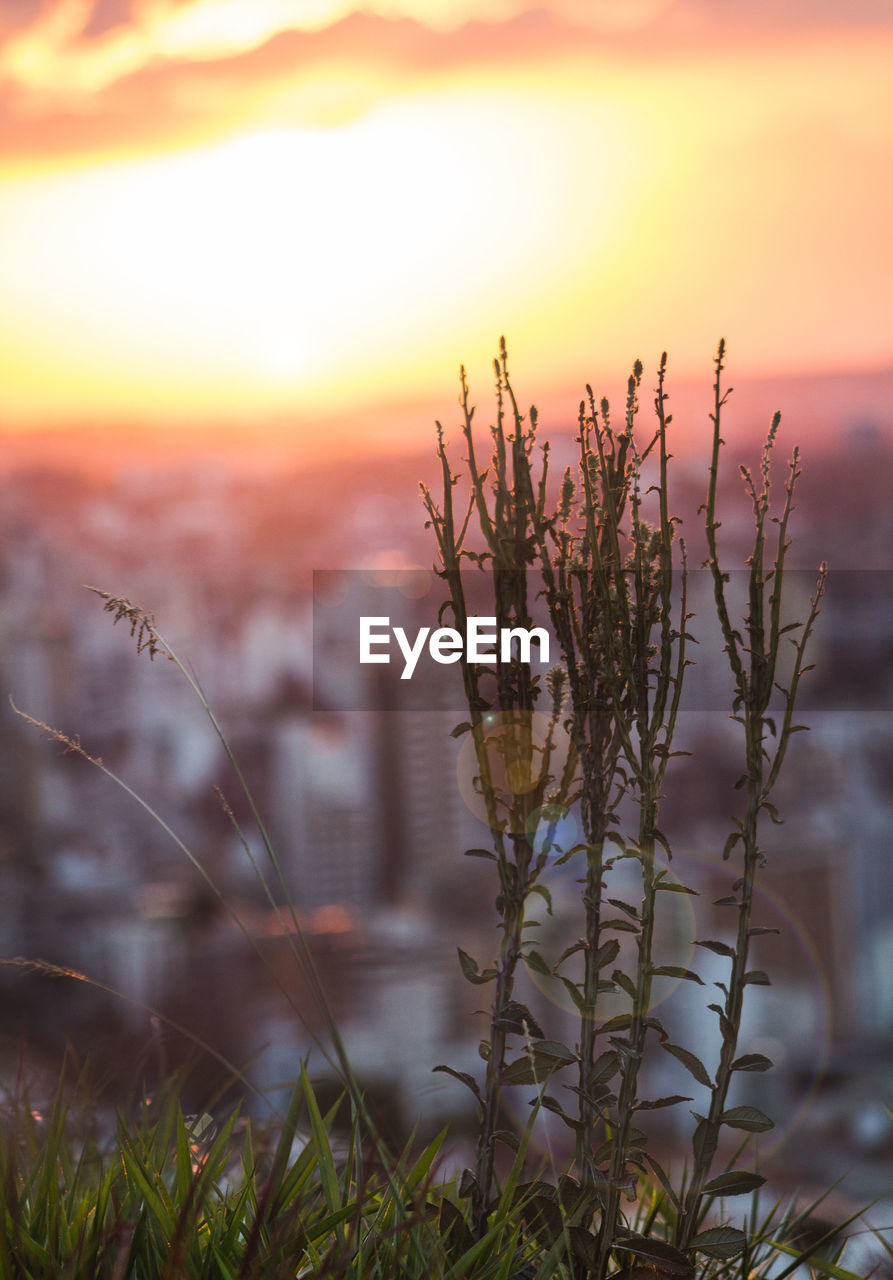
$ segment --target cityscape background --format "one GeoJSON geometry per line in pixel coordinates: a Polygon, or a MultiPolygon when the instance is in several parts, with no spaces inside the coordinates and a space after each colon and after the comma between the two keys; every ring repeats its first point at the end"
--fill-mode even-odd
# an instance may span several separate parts
{"type": "MultiPolygon", "coordinates": [[[[99,1054],[117,1090],[131,1087],[135,1060],[147,1078],[196,1058],[196,1045],[152,1013],[187,1029],[264,1091],[291,1079],[303,1055],[328,1074],[313,1037],[325,1035],[321,1013],[299,976],[287,935],[218,796],[230,804],[254,858],[274,880],[235,774],[194,692],[172,663],[148,657],[85,584],[126,596],[148,612],[199,684],[245,771],[355,1066],[396,1132],[453,1119],[459,1135],[471,1120],[461,1086],[431,1070],[439,1062],[479,1073],[480,993],[461,978],[456,947],[487,963],[494,949],[494,883],[485,864],[462,853],[489,840],[474,806],[471,763],[450,731],[461,717],[460,682],[427,690],[424,666],[410,689],[359,662],[359,629],[327,599],[325,584],[344,578],[365,592],[375,614],[403,599],[394,620],[430,626],[443,596],[416,483],[436,478],[430,453],[347,465],[246,470],[201,456],[164,468],[108,459],[94,472],[32,461],[3,476],[2,673],[12,701],[1,720],[4,955],[37,958],[77,971],[121,993],[14,969],[2,983],[7,1068],[24,1045],[47,1068],[70,1042],[83,1053],[99,1054]],[[107,775],[15,714],[16,708],[74,738],[168,822],[223,892],[259,945],[258,955],[162,826],[107,775]]],[[[892,544],[890,419],[841,420],[838,449],[807,452],[794,522],[789,590],[794,617],[808,599],[822,557],[833,565],[800,705],[810,732],[794,738],[778,801],[786,825],[766,831],[768,864],[761,878],[759,922],[780,932],[759,942],[757,960],[774,984],[749,996],[744,1051],[766,1051],[778,1066],[746,1095],[780,1119],[769,1152],[782,1179],[851,1177],[855,1195],[882,1191],[893,1137],[888,1104],[893,1078],[893,877],[889,874],[893,727],[893,596],[885,550],[892,544]]],[[[719,858],[735,807],[740,752],[706,574],[696,570],[690,583],[698,659],[681,719],[678,746],[693,753],[670,769],[661,819],[674,851],[672,871],[701,892],[697,907],[667,921],[664,955],[721,981],[723,960],[691,950],[694,935],[723,937],[727,924],[710,902],[726,893],[735,872],[719,858]]],[[[748,506],[735,466],[758,448],[756,434],[729,445],[723,483],[725,564],[740,570],[747,550],[748,506]]],[[[575,862],[547,872],[556,910],[541,922],[542,951],[554,959],[578,933],[575,862]]],[[[708,1059],[718,1046],[701,989],[681,983],[660,1015],[708,1059]]],[[[707,461],[692,450],[681,457],[674,501],[696,548],[707,461]]],[[[568,998],[546,982],[527,993],[536,1015],[558,1038],[575,1036],[568,998]]],[[[199,1094],[226,1073],[205,1053],[193,1081],[199,1094]]],[[[554,452],[572,448],[574,426],[554,423],[554,452]]],[[[672,1064],[651,1082],[661,1094],[681,1088],[672,1064]]]]}

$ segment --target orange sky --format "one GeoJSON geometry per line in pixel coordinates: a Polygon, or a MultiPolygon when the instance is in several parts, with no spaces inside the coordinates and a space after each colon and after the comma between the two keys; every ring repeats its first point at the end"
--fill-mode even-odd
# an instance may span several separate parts
{"type": "Polygon", "coordinates": [[[551,0],[531,10],[515,0],[115,0],[3,0],[0,18],[0,415],[5,426],[98,421],[291,421],[308,424],[326,414],[429,403],[449,413],[460,360],[487,398],[491,355],[503,331],[530,393],[543,396],[621,373],[638,354],[651,366],[665,347],[678,377],[707,370],[718,335],[726,335],[736,375],[879,368],[893,363],[893,25],[887,3],[758,0],[745,6],[701,0],[551,0]]]}

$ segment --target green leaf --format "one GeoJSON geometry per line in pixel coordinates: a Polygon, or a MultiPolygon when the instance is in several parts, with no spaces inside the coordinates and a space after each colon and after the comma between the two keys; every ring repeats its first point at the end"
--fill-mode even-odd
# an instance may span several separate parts
{"type": "Polygon", "coordinates": [[[496,975],[496,969],[489,969],[479,972],[477,962],[469,955],[460,948],[457,948],[461,968],[464,975],[469,982],[478,985],[491,981],[496,975]]]}
{"type": "Polygon", "coordinates": [[[685,894],[693,896],[699,896],[699,892],[691,888],[684,885],[681,882],[665,879],[662,874],[655,882],[655,889],[661,891],[685,894]]]}
{"type": "Polygon", "coordinates": [[[769,815],[771,821],[776,825],[784,825],[784,820],[780,818],[777,808],[771,802],[764,800],[761,807],[764,808],[769,815]]]}
{"type": "Polygon", "coordinates": [[[343,1205],[335,1163],[330,1140],[329,1129],[321,1114],[303,1062],[301,1068],[301,1084],[310,1124],[319,1176],[327,1208],[331,1214],[335,1212],[343,1205]]]}
{"type": "Polygon", "coordinates": [[[615,1075],[619,1068],[620,1062],[618,1054],[613,1050],[608,1050],[599,1055],[589,1072],[587,1082],[587,1087],[590,1091],[594,1089],[596,1085],[601,1084],[615,1075]]]}
{"type": "Polygon", "coordinates": [[[587,1229],[580,1226],[570,1226],[568,1230],[571,1253],[576,1260],[580,1262],[586,1271],[594,1271],[597,1266],[598,1254],[595,1236],[587,1229]]]}
{"type": "Polygon", "coordinates": [[[501,1142],[510,1149],[516,1153],[520,1150],[520,1144],[518,1136],[510,1130],[497,1130],[493,1135],[493,1142],[501,1142]]]}
{"type": "Polygon", "coordinates": [[[648,1101],[636,1101],[633,1107],[633,1111],[650,1110],[658,1109],[671,1106],[683,1101],[692,1101],[691,1097],[679,1095],[671,1095],[659,1099],[648,1101]]]}
{"type": "Polygon", "coordinates": [[[488,859],[492,861],[498,861],[496,855],[493,851],[482,848],[471,848],[464,851],[464,856],[488,859]]]}
{"type": "Polygon", "coordinates": [[[743,981],[745,985],[771,985],[771,981],[767,973],[761,970],[753,970],[745,973],[743,981]]]}
{"type": "Polygon", "coordinates": [[[760,1072],[768,1070],[772,1067],[773,1063],[769,1058],[761,1054],[748,1054],[740,1057],[734,1061],[731,1066],[731,1071],[756,1071],[760,1072]]]}
{"type": "Polygon", "coordinates": [[[723,860],[728,860],[735,845],[742,837],[740,832],[733,832],[727,839],[723,848],[722,855],[723,860]]]}
{"type": "Polygon", "coordinates": [[[525,1035],[535,1038],[542,1039],[544,1034],[538,1023],[526,1005],[516,1001],[508,1001],[499,1012],[498,1016],[493,1024],[500,1029],[514,1034],[525,1035]]]}
{"type": "Polygon", "coordinates": [[[611,929],[619,931],[638,933],[639,931],[638,925],[629,920],[621,918],[611,918],[602,922],[600,926],[600,931],[611,929]]]}
{"type": "Polygon", "coordinates": [[[457,738],[465,733],[471,731],[473,727],[470,722],[462,722],[451,730],[450,737],[457,738]]]}
{"type": "Polygon", "coordinates": [[[562,953],[556,962],[554,969],[556,970],[563,962],[573,954],[581,950],[585,950],[586,944],[583,939],[578,939],[577,941],[566,948],[562,953]]]}
{"type": "Polygon", "coordinates": [[[483,1107],[483,1102],[477,1082],[469,1073],[453,1069],[447,1065],[439,1064],[432,1068],[432,1072],[442,1072],[451,1076],[465,1085],[474,1095],[479,1104],[483,1107]]]}
{"type": "Polygon", "coordinates": [[[694,945],[703,947],[719,955],[734,959],[736,954],[734,949],[729,945],[723,942],[714,940],[695,940],[694,945]]]}
{"type": "MultiPolygon", "coordinates": [[[[802,1251],[776,1239],[766,1241],[772,1248],[797,1259],[798,1263],[805,1260],[811,1269],[835,1280],[862,1280],[857,1274],[841,1267],[824,1258],[810,1256],[804,1260],[802,1251]]],[[[786,1272],[790,1272],[794,1268],[786,1268],[786,1272]]]]}
{"type": "Polygon", "coordinates": [[[617,1251],[633,1254],[648,1265],[656,1267],[661,1271],[673,1276],[684,1277],[691,1277],[694,1270],[692,1262],[684,1253],[662,1240],[635,1235],[614,1240],[613,1248],[617,1251]]]}
{"type": "Polygon", "coordinates": [[[693,971],[683,967],[668,965],[653,967],[651,971],[653,976],[664,976],[693,981],[700,985],[704,985],[702,979],[693,971]]]}
{"type": "Polygon", "coordinates": [[[636,986],[630,978],[621,969],[614,969],[612,976],[613,981],[635,1002],[637,1000],[638,994],[636,986]]]}
{"type": "Polygon", "coordinates": [[[616,958],[620,951],[620,942],[616,939],[611,939],[600,946],[595,956],[594,964],[597,969],[601,969],[611,963],[616,958]]]}
{"type": "Polygon", "coordinates": [[[554,1071],[577,1061],[577,1055],[566,1046],[554,1041],[540,1041],[534,1045],[532,1051],[507,1066],[502,1077],[502,1083],[506,1085],[536,1085],[544,1083],[554,1071]]]}
{"type": "Polygon", "coordinates": [[[517,1183],[512,1201],[514,1207],[521,1207],[525,1204],[529,1204],[538,1195],[555,1202],[557,1195],[556,1185],[540,1180],[517,1183]]]}
{"type": "Polygon", "coordinates": [[[536,950],[531,950],[523,953],[522,957],[528,968],[540,974],[550,977],[552,976],[552,971],[540,954],[536,950]]]}
{"type": "Polygon", "coordinates": [[[578,1055],[565,1044],[552,1040],[539,1040],[533,1046],[534,1055],[545,1060],[549,1060],[558,1065],[569,1065],[578,1061],[578,1055]]]}
{"type": "Polygon", "coordinates": [[[561,1174],[556,1185],[556,1201],[562,1209],[568,1222],[574,1219],[585,1222],[590,1219],[599,1202],[599,1193],[591,1183],[583,1185],[573,1177],[567,1174],[561,1174]]]}
{"type": "Polygon", "coordinates": [[[657,1160],[651,1155],[646,1153],[645,1158],[661,1185],[670,1202],[679,1214],[681,1211],[681,1206],[679,1198],[670,1181],[669,1176],[657,1160]]]}
{"type": "Polygon", "coordinates": [[[533,1196],[523,1207],[521,1213],[531,1232],[546,1243],[551,1244],[563,1234],[564,1225],[561,1213],[557,1205],[550,1199],[542,1195],[533,1196]]]}
{"type": "Polygon", "coordinates": [[[715,1227],[707,1230],[696,1236],[692,1243],[692,1248],[696,1251],[704,1254],[709,1257],[723,1260],[733,1258],[743,1251],[747,1242],[747,1237],[743,1231],[730,1227],[715,1227]]]}
{"type": "Polygon", "coordinates": [[[719,1021],[720,1029],[724,1039],[728,1041],[734,1041],[736,1037],[735,1029],[726,1014],[722,1006],[716,1003],[711,1003],[706,1007],[716,1013],[719,1021]]]}
{"type": "Polygon", "coordinates": [[[544,1083],[544,1075],[548,1076],[548,1067],[545,1072],[539,1070],[529,1056],[526,1055],[507,1065],[501,1077],[502,1085],[509,1086],[538,1085],[544,1083]]]}
{"type": "Polygon", "coordinates": [[[723,1112],[719,1122],[730,1127],[737,1128],[751,1132],[762,1132],[774,1128],[774,1122],[760,1110],[752,1106],[739,1106],[723,1112]]]}
{"type": "Polygon", "coordinates": [[[684,1048],[665,1041],[662,1044],[662,1048],[683,1064],[699,1084],[710,1087],[712,1082],[708,1073],[702,1062],[695,1054],[684,1048]]]}
{"type": "Polygon", "coordinates": [[[544,885],[540,884],[536,884],[531,887],[530,892],[539,894],[543,898],[546,903],[548,915],[552,915],[553,909],[551,894],[548,888],[544,885]]]}
{"type": "Polygon", "coordinates": [[[714,1156],[717,1148],[717,1129],[708,1122],[706,1118],[693,1111],[692,1114],[698,1122],[692,1137],[692,1147],[695,1160],[708,1168],[714,1156]]]}
{"type": "Polygon", "coordinates": [[[610,1019],[599,1028],[600,1034],[609,1034],[618,1031],[626,1030],[632,1025],[632,1016],[629,1014],[621,1014],[610,1019]]]}
{"type": "Polygon", "coordinates": [[[765,1178],[757,1174],[744,1171],[730,1171],[715,1178],[706,1184],[703,1189],[705,1194],[728,1197],[752,1192],[764,1184],[765,1178]]]}
{"type": "Polygon", "coordinates": [[[580,1121],[574,1119],[567,1114],[556,1099],[549,1095],[543,1095],[540,1101],[542,1106],[546,1109],[556,1114],[572,1129],[577,1132],[581,1131],[582,1126],[580,1121]]]}
{"type": "Polygon", "coordinates": [[[564,975],[558,975],[565,988],[570,996],[578,1011],[583,1012],[585,1008],[585,1002],[583,994],[579,988],[578,984],[574,982],[569,978],[564,975]]]}
{"type": "Polygon", "coordinates": [[[444,1242],[450,1240],[454,1248],[460,1253],[464,1253],[473,1246],[474,1238],[460,1209],[445,1198],[441,1203],[439,1213],[439,1230],[441,1238],[444,1242]]]}

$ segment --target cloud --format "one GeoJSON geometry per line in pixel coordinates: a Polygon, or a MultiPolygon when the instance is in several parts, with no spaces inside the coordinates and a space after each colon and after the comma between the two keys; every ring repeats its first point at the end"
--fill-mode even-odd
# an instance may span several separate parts
{"type": "Polygon", "coordinates": [[[134,7],[132,0],[95,0],[92,12],[80,34],[80,41],[95,39],[114,29],[128,26],[132,22],[134,7]]]}
{"type": "Polygon", "coordinates": [[[353,13],[336,23],[310,31],[284,30],[248,50],[210,57],[140,57],[129,27],[115,39],[86,38],[90,56],[66,57],[66,78],[43,46],[40,60],[15,51],[32,78],[29,85],[9,76],[0,91],[0,117],[13,122],[0,132],[0,160],[67,154],[142,150],[171,144],[183,145],[279,112],[279,123],[315,126],[344,122],[378,102],[452,68],[494,63],[501,67],[522,57],[541,57],[567,48],[567,31],[543,13],[525,13],[503,24],[471,23],[444,33],[414,21],[353,13]]]}
{"type": "Polygon", "coordinates": [[[46,0],[3,0],[0,34],[0,159],[7,161],[76,153],[143,150],[202,139],[269,113],[276,104],[297,124],[334,124],[427,77],[467,67],[543,64],[551,58],[592,56],[593,61],[667,59],[677,51],[703,52],[790,40],[820,29],[857,30],[868,25],[893,27],[888,0],[853,0],[845,8],[834,0],[751,0],[746,7],[734,0],[544,0],[536,9],[526,0],[289,0],[46,0]]]}

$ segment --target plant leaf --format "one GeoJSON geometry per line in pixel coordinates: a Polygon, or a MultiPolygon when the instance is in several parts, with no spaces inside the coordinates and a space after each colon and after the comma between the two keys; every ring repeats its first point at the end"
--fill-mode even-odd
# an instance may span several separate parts
{"type": "Polygon", "coordinates": [[[553,908],[551,894],[548,888],[544,885],[540,884],[536,884],[531,887],[530,892],[539,894],[545,901],[547,908],[547,914],[553,915],[553,908]]]}
{"type": "Polygon", "coordinates": [[[580,1226],[572,1226],[567,1229],[570,1240],[571,1252],[574,1258],[581,1263],[586,1271],[594,1271],[597,1266],[597,1248],[595,1238],[589,1230],[580,1226]]]}
{"type": "Polygon", "coordinates": [[[742,837],[740,832],[737,831],[730,834],[725,843],[723,848],[722,855],[722,860],[728,860],[735,845],[742,837]]]}
{"type": "Polygon", "coordinates": [[[710,1087],[712,1082],[708,1073],[702,1062],[695,1054],[684,1048],[664,1041],[661,1047],[683,1064],[698,1083],[710,1087]]]}
{"type": "Polygon", "coordinates": [[[730,1227],[713,1227],[697,1235],[691,1244],[693,1249],[712,1258],[724,1260],[737,1256],[746,1247],[747,1237],[743,1231],[730,1227]]]}
{"type": "Polygon", "coordinates": [[[616,1251],[632,1253],[647,1264],[653,1266],[670,1275],[681,1277],[690,1277],[694,1270],[691,1260],[681,1251],[662,1240],[635,1235],[614,1240],[613,1247],[616,1251]]]}
{"type": "Polygon", "coordinates": [[[765,1183],[765,1178],[757,1174],[744,1171],[731,1171],[714,1178],[703,1187],[704,1193],[716,1196],[734,1196],[751,1192],[765,1183]]]}
{"type": "Polygon", "coordinates": [[[556,1114],[572,1129],[577,1132],[581,1131],[582,1126],[580,1121],[573,1118],[567,1114],[555,1098],[549,1095],[543,1095],[541,1099],[541,1105],[546,1109],[556,1114]]]}
{"type": "Polygon", "coordinates": [[[432,1068],[432,1072],[443,1072],[453,1077],[468,1087],[474,1095],[477,1101],[483,1106],[483,1102],[478,1085],[474,1078],[468,1073],[454,1069],[447,1065],[439,1064],[432,1068]]]}
{"type": "Polygon", "coordinates": [[[702,980],[698,974],[691,970],[683,967],[670,965],[663,965],[652,968],[651,972],[653,976],[664,976],[693,981],[700,985],[704,985],[702,980]]]}
{"type": "Polygon", "coordinates": [[[639,926],[630,920],[617,917],[608,919],[603,921],[600,926],[600,931],[611,929],[618,931],[639,933],[639,926]]]}
{"type": "Polygon", "coordinates": [[[722,1113],[720,1117],[720,1123],[751,1132],[762,1132],[774,1128],[774,1122],[760,1110],[752,1106],[747,1105],[733,1108],[722,1113]]]}
{"type": "Polygon", "coordinates": [[[491,981],[496,975],[496,969],[489,969],[479,972],[477,962],[469,955],[460,948],[457,948],[461,968],[464,975],[469,982],[478,985],[491,981]]]}
{"type": "Polygon", "coordinates": [[[499,1012],[499,1016],[495,1019],[494,1023],[499,1029],[513,1033],[542,1039],[544,1034],[538,1023],[526,1005],[516,1001],[508,1001],[499,1012]]]}
{"type": "Polygon", "coordinates": [[[632,980],[620,969],[615,969],[612,974],[613,981],[635,1002],[637,999],[638,994],[636,986],[632,980]]]}
{"type": "Polygon", "coordinates": [[[582,939],[578,939],[577,941],[566,948],[556,962],[555,967],[556,970],[569,956],[577,952],[586,948],[586,942],[582,939]]]}
{"type": "Polygon", "coordinates": [[[679,893],[694,896],[699,896],[699,891],[693,889],[677,881],[672,881],[661,877],[655,884],[655,889],[661,891],[679,893]]]}
{"type": "Polygon", "coordinates": [[[735,950],[730,946],[724,942],[713,940],[695,940],[694,945],[703,947],[719,955],[735,959],[735,950]]]}
{"type": "Polygon", "coordinates": [[[770,1069],[773,1065],[772,1061],[764,1055],[760,1054],[748,1054],[740,1057],[734,1061],[731,1066],[731,1070],[736,1071],[765,1071],[770,1069]]]}
{"type": "Polygon", "coordinates": [[[632,1109],[636,1111],[660,1109],[669,1106],[675,1105],[680,1102],[685,1101],[692,1101],[691,1097],[679,1095],[671,1095],[659,1099],[648,1101],[636,1101],[632,1109]]]}
{"type": "Polygon", "coordinates": [[[618,939],[610,939],[599,947],[595,957],[595,966],[599,969],[604,967],[613,962],[619,953],[620,949],[620,944],[618,939]]]}
{"type": "Polygon", "coordinates": [[[533,1045],[533,1052],[536,1057],[551,1061],[559,1065],[570,1065],[578,1060],[578,1055],[566,1045],[560,1042],[549,1040],[540,1040],[533,1045]]]}
{"type": "Polygon", "coordinates": [[[528,968],[542,975],[552,977],[552,971],[540,954],[536,950],[531,950],[523,953],[523,958],[528,968]]]}
{"type": "MultiPolygon", "coordinates": [[[[544,1084],[544,1073],[540,1071],[530,1057],[525,1055],[507,1065],[502,1075],[502,1084],[508,1086],[519,1085],[539,1085],[544,1084]]],[[[548,1067],[545,1073],[548,1076],[548,1067]]]]}
{"type": "Polygon", "coordinates": [[[579,1012],[583,1012],[585,1005],[584,997],[577,984],[565,975],[558,975],[579,1012]]]}

